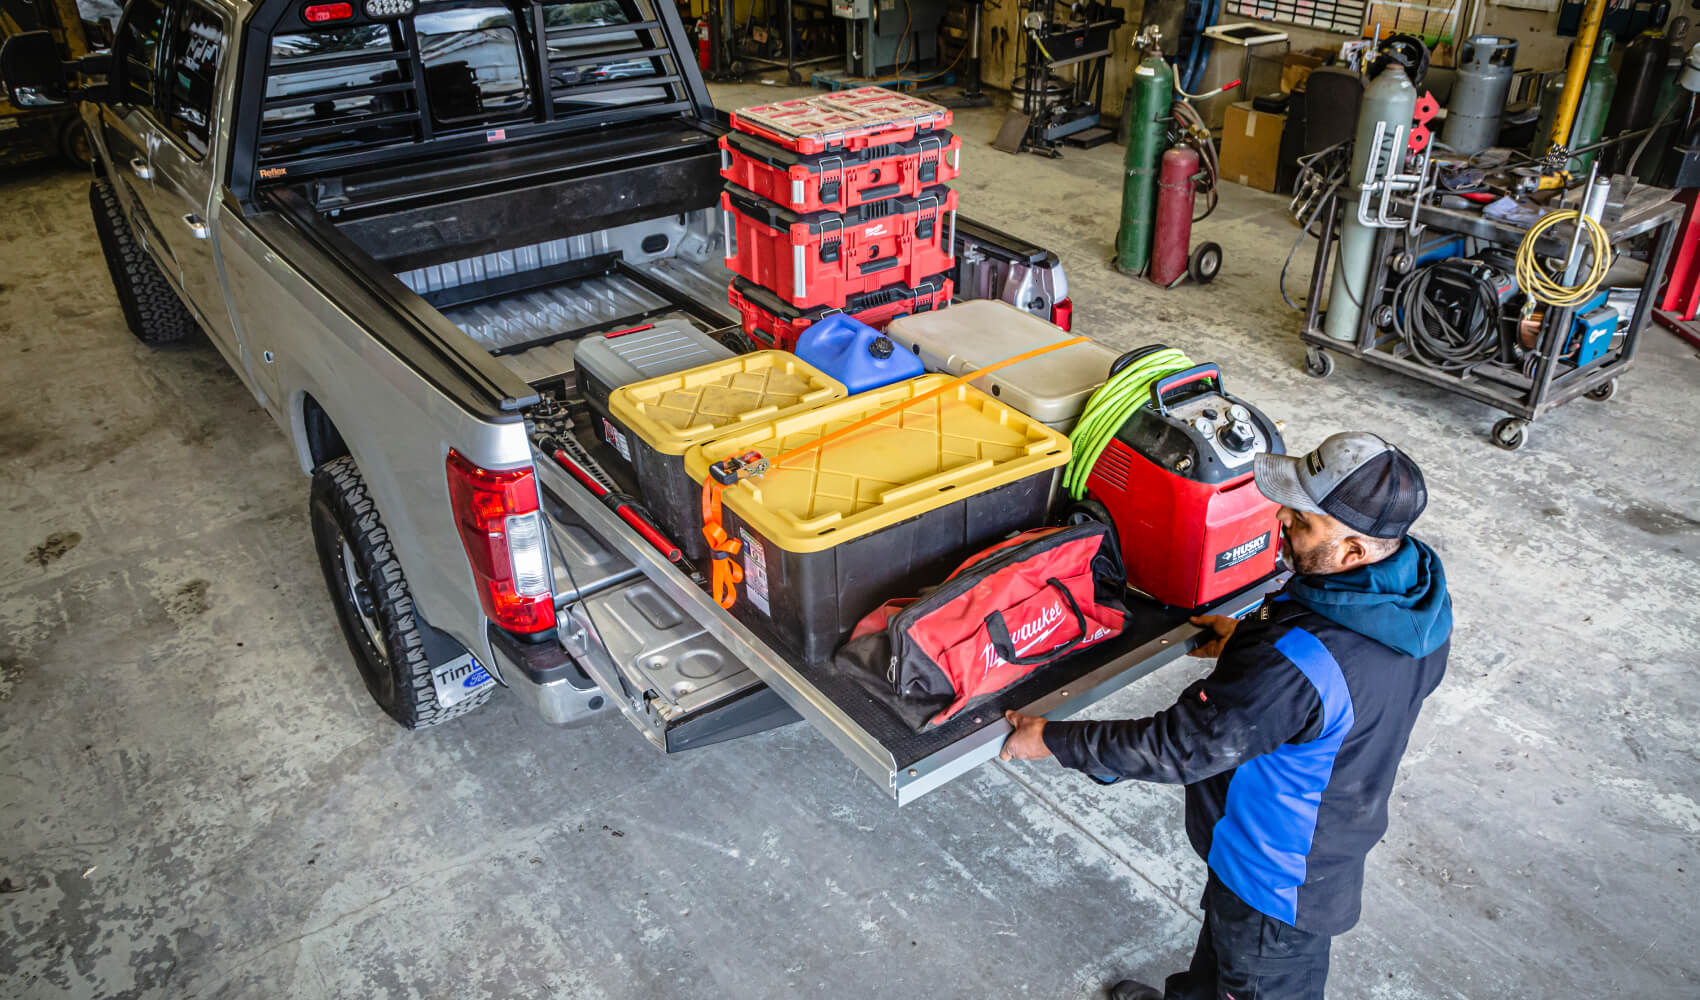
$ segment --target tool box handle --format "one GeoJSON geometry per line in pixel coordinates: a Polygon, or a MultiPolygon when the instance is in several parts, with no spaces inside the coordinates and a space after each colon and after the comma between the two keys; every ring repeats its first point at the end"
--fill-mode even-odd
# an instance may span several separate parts
{"type": "Polygon", "coordinates": [[[1151,393],[1152,401],[1162,415],[1167,416],[1169,411],[1163,398],[1170,392],[1190,383],[1207,379],[1214,379],[1218,393],[1224,392],[1218,365],[1214,363],[1205,363],[1161,378],[1152,384],[1151,393]]]}
{"type": "Polygon", "coordinates": [[[859,266],[859,274],[866,275],[899,266],[902,262],[900,257],[892,256],[867,262],[859,266]]]}
{"type": "Polygon", "coordinates": [[[870,186],[858,192],[860,198],[866,201],[881,199],[898,195],[902,190],[902,185],[898,183],[870,186]]]}

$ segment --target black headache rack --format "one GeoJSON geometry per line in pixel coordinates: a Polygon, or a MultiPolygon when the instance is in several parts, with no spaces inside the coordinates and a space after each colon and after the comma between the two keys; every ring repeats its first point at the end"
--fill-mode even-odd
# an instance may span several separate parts
{"type": "Polygon", "coordinates": [[[290,182],[385,164],[433,162],[460,152],[508,150],[529,140],[591,134],[618,125],[681,119],[712,124],[717,118],[673,4],[667,0],[354,0],[350,4],[303,0],[266,0],[250,18],[243,43],[229,182],[236,199],[249,205],[257,188],[269,182],[290,182]],[[308,8],[342,14],[338,19],[308,23],[308,8]]]}

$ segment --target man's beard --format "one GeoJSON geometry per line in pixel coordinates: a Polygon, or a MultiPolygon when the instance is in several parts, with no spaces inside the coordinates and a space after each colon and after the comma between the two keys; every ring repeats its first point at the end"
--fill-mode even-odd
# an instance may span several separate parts
{"type": "Polygon", "coordinates": [[[1296,573],[1302,575],[1325,575],[1333,569],[1323,545],[1303,552],[1298,552],[1284,526],[1281,531],[1281,541],[1289,562],[1296,573]]]}

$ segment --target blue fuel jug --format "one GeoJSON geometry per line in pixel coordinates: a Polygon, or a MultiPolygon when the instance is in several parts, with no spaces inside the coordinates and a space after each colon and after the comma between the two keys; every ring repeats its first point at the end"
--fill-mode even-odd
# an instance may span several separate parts
{"type": "Polygon", "coordinates": [[[844,384],[850,393],[856,394],[922,375],[925,368],[917,355],[898,346],[882,333],[844,313],[834,313],[811,325],[799,336],[795,353],[804,361],[830,377],[844,384]]]}

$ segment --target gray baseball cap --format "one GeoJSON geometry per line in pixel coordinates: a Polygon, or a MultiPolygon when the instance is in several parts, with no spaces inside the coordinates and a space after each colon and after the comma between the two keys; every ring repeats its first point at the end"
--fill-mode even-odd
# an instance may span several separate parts
{"type": "Polygon", "coordinates": [[[1378,436],[1365,432],[1345,432],[1332,435],[1313,451],[1301,456],[1257,454],[1254,460],[1254,480],[1259,491],[1268,499],[1293,509],[1332,516],[1360,534],[1380,538],[1402,538],[1426,506],[1426,488],[1420,469],[1407,455],[1378,436]]]}

